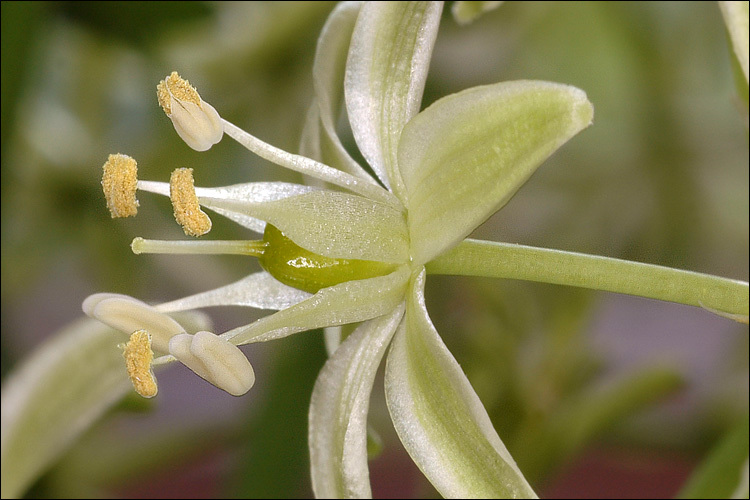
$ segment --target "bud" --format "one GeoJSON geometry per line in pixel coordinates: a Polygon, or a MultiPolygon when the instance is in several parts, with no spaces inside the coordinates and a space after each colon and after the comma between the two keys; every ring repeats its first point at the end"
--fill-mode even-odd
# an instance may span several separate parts
{"type": "Polygon", "coordinates": [[[173,72],[157,85],[157,96],[160,105],[172,122],[178,134],[189,146],[197,151],[205,151],[220,141],[223,135],[223,123],[217,111],[210,105],[202,100],[194,87],[179,76],[177,72],[173,72]]]}
{"type": "Polygon", "coordinates": [[[226,340],[210,332],[202,331],[192,335],[186,333],[174,336],[169,343],[169,352],[175,357],[198,375],[217,387],[235,396],[243,395],[253,386],[255,379],[254,372],[251,365],[239,348],[226,340]]]}

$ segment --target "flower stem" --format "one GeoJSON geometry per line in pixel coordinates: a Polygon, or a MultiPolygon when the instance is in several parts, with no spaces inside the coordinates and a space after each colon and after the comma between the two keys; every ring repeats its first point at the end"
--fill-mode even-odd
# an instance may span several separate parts
{"type": "Polygon", "coordinates": [[[661,266],[592,255],[512,244],[467,239],[456,247],[426,265],[428,273],[518,279],[581,287],[633,295],[701,307],[720,315],[746,323],[748,319],[748,283],[741,281],[661,266]]]}

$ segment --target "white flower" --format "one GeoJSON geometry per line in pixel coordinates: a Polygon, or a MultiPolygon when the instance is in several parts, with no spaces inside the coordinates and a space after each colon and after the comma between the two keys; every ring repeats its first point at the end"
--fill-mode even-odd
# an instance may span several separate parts
{"type": "MultiPolygon", "coordinates": [[[[507,201],[549,155],[592,121],[593,109],[582,90],[550,82],[518,81],[477,87],[442,98],[420,112],[423,89],[442,10],[441,2],[346,2],[335,8],[319,40],[314,69],[316,99],[307,117],[301,155],[288,153],[265,143],[222,119],[223,131],[261,157],[317,179],[319,187],[282,183],[254,183],[215,188],[188,188],[187,199],[220,214],[264,235],[260,242],[168,242],[137,239],[132,243],[135,253],[238,253],[257,256],[265,270],[226,286],[137,312],[125,323],[125,331],[146,330],[155,338],[169,336],[167,351],[208,380],[234,394],[247,389],[250,370],[233,368],[245,366],[229,347],[281,338],[301,331],[361,323],[337,348],[336,329],[328,329],[331,356],[315,383],[309,415],[309,438],[313,487],[318,497],[370,497],[366,447],[369,397],[378,366],[388,349],[385,377],[386,401],[398,436],[418,466],[445,497],[535,495],[493,427],[477,395],[431,323],[424,302],[425,265],[458,244],[507,201]],[[209,332],[192,336],[161,327],[152,315],[218,305],[238,305],[274,309],[279,312],[221,334],[221,346],[209,332]],[[333,129],[342,93],[355,141],[377,178],[373,177],[347,153],[333,129]],[[238,392],[227,388],[238,381],[238,392]]],[[[176,94],[169,82],[183,82],[174,72],[159,89],[160,99],[179,134],[193,149],[206,149],[221,138],[209,105],[176,94]],[[187,115],[178,115],[176,103],[183,105],[187,115]],[[193,113],[185,100],[202,110],[193,113]]],[[[175,197],[167,183],[138,181],[139,189],[175,197]]],[[[126,298],[117,303],[129,307],[126,298]]]]}

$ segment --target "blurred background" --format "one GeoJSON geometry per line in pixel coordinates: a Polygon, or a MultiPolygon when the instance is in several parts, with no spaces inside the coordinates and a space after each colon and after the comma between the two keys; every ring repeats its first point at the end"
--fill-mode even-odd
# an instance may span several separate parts
{"type": "MultiPolygon", "coordinates": [[[[312,91],[311,71],[316,39],[334,2],[2,2],[2,373],[4,377],[40,344],[81,315],[81,301],[89,294],[104,291],[129,294],[154,304],[221,286],[258,269],[257,261],[243,257],[135,256],[129,249],[132,238],[184,239],[167,199],[140,192],[137,218],[111,220],[100,187],[101,167],[111,152],[136,157],[141,179],[166,181],[173,168],[194,167],[197,186],[218,186],[258,180],[300,181],[295,174],[257,158],[227,138],[204,154],[188,149],[156,103],[156,84],[174,69],[187,78],[223,117],[279,148],[296,151],[312,91]]],[[[474,237],[617,257],[748,280],[748,141],[747,84],[738,85],[721,13],[715,2],[508,2],[465,27],[455,24],[448,4],[442,21],[422,105],[471,86],[518,79],[540,79],[570,84],[585,90],[595,107],[595,123],[550,158],[508,204],[475,232],[474,237]]],[[[695,308],[626,296],[534,283],[438,276],[428,279],[427,298],[433,321],[479,394],[502,438],[540,497],[658,497],[675,496],[722,436],[738,426],[748,429],[748,327],[695,308]]],[[[307,448],[307,409],[315,377],[325,361],[321,332],[309,332],[271,343],[243,347],[256,370],[257,384],[244,398],[230,397],[178,365],[159,374],[160,395],[149,402],[129,398],[83,436],[27,494],[34,497],[311,497],[307,448]]],[[[406,454],[392,429],[384,402],[381,373],[371,403],[371,424],[383,440],[382,452],[370,463],[374,497],[437,497],[406,454]]],[[[247,323],[265,314],[248,308],[207,309],[218,332],[247,323]]],[[[216,216],[211,239],[248,239],[244,229],[216,216]]]]}

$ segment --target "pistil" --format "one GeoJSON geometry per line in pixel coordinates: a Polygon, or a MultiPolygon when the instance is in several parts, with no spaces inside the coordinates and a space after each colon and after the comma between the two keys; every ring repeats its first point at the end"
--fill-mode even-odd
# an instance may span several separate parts
{"type": "Polygon", "coordinates": [[[244,255],[259,258],[263,255],[267,246],[267,242],[260,240],[220,240],[200,241],[186,240],[188,241],[152,240],[136,237],[131,244],[132,251],[136,254],[223,254],[244,255]]]}

